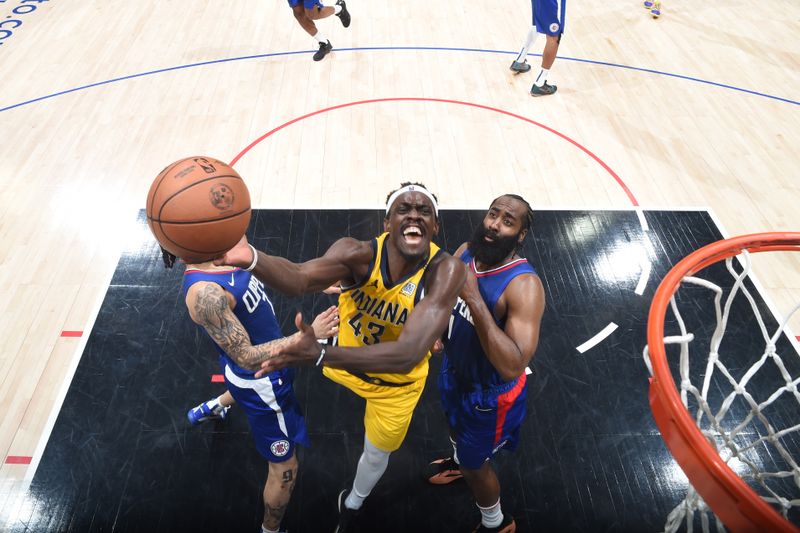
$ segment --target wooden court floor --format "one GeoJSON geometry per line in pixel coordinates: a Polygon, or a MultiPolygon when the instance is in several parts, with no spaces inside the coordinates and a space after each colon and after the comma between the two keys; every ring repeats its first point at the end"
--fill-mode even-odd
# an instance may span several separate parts
{"type": "MultiPolygon", "coordinates": [[[[499,193],[518,192],[540,209],[642,210],[707,209],[724,235],[800,229],[800,154],[800,4],[791,0],[761,2],[757,18],[749,1],[697,4],[686,0],[666,1],[662,18],[653,21],[636,2],[569,3],[565,35],[549,80],[560,87],[556,96],[535,99],[528,96],[532,75],[514,76],[507,68],[530,23],[529,3],[480,0],[440,6],[419,0],[385,3],[350,0],[353,24],[346,30],[333,18],[318,23],[336,49],[321,63],[311,61],[313,42],[296,24],[284,1],[247,0],[233,3],[208,1],[69,3],[0,2],[0,239],[0,405],[0,525],[15,518],[126,242],[151,238],[136,221],[152,178],[169,162],[195,153],[232,161],[249,185],[255,207],[274,209],[375,209],[401,180],[421,180],[438,194],[444,209],[483,209],[499,193]]],[[[756,275],[776,313],[786,313],[800,301],[800,258],[780,254],[756,260],[756,275]]],[[[792,330],[800,333],[800,319],[793,319],[792,330]]],[[[541,38],[531,52],[541,53],[541,38]]]]}

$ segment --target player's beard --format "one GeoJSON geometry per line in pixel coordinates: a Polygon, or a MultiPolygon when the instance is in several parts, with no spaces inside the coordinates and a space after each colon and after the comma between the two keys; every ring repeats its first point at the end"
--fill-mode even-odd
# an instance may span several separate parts
{"type": "Polygon", "coordinates": [[[489,231],[485,228],[483,224],[478,224],[474,231],[472,237],[468,243],[468,248],[473,254],[476,260],[486,266],[492,266],[496,265],[512,255],[518,243],[519,238],[519,234],[506,237],[500,237],[489,231]],[[484,240],[485,235],[489,235],[494,239],[491,243],[484,240]]]}

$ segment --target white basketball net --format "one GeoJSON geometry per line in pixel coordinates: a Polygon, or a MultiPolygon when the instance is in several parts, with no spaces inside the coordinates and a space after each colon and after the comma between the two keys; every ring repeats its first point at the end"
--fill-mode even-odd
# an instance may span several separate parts
{"type": "MultiPolygon", "coordinates": [[[[688,331],[673,294],[670,306],[680,329],[680,335],[665,337],[664,344],[680,344],[680,393],[683,404],[694,418],[702,433],[732,470],[738,474],[762,497],[786,517],[790,508],[800,506],[800,471],[797,454],[797,440],[800,436],[800,423],[787,427],[776,428],[768,419],[769,407],[778,401],[791,402],[797,407],[794,420],[800,420],[799,376],[792,377],[780,355],[776,351],[776,343],[783,333],[790,318],[800,308],[800,304],[794,307],[777,330],[770,334],[767,330],[756,302],[744,283],[751,270],[750,254],[745,250],[739,255],[744,271],[736,272],[731,258],[726,259],[726,268],[736,280],[726,297],[721,287],[706,280],[691,276],[684,277],[682,283],[707,288],[714,293],[716,324],[710,343],[710,351],[700,387],[693,383],[690,374],[690,345],[696,337],[688,331]],[[762,354],[749,369],[738,368],[731,371],[726,367],[725,355],[719,353],[734,298],[741,294],[747,299],[758,323],[764,346],[762,354]],[[776,372],[769,365],[774,365],[781,378],[774,381],[776,388],[768,397],[756,399],[746,388],[761,370],[776,372]],[[739,423],[730,416],[735,401],[738,406],[749,406],[749,413],[739,423]],[[777,458],[782,467],[773,469],[762,461],[765,446],[769,455],[777,458]],[[784,444],[793,440],[794,457],[784,444]],[[709,389],[717,400],[709,404],[709,389]]],[[[702,530],[708,532],[712,515],[718,532],[725,531],[723,525],[691,485],[686,498],[669,513],[665,526],[666,533],[676,532],[684,522],[688,531],[693,532],[695,513],[700,515],[702,530]]],[[[647,346],[643,356],[652,376],[652,369],[647,346]]],[[[799,355],[793,350],[783,356],[794,358],[799,355]]]]}

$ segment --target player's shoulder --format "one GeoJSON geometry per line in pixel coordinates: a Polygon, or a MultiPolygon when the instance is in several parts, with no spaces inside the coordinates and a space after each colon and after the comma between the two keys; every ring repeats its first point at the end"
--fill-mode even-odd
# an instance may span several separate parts
{"type": "Polygon", "coordinates": [[[186,290],[187,303],[190,298],[195,298],[204,296],[206,297],[216,295],[225,296],[225,289],[220,284],[210,280],[204,279],[200,279],[191,283],[186,290]]]}
{"type": "Polygon", "coordinates": [[[544,299],[544,286],[538,274],[534,271],[526,271],[514,276],[508,283],[503,292],[505,296],[513,298],[525,299],[529,298],[544,299]]]}
{"type": "Polygon", "coordinates": [[[440,281],[444,279],[455,282],[463,278],[465,273],[463,263],[457,258],[443,250],[440,250],[431,260],[427,267],[429,271],[428,279],[440,281]]]}
{"type": "Polygon", "coordinates": [[[457,249],[453,255],[454,257],[459,258],[461,257],[463,253],[467,250],[468,244],[468,242],[463,242],[457,249]]]}

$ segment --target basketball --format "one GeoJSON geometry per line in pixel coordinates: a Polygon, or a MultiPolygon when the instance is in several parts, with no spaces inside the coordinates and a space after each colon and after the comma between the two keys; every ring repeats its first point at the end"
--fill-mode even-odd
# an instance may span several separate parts
{"type": "Polygon", "coordinates": [[[241,176],[227,164],[211,157],[195,156],[179,160],[169,165],[157,175],[149,190],[146,207],[147,222],[153,234],[163,248],[188,263],[200,263],[219,256],[234,246],[246,232],[251,216],[251,209],[249,192],[241,176]]]}

